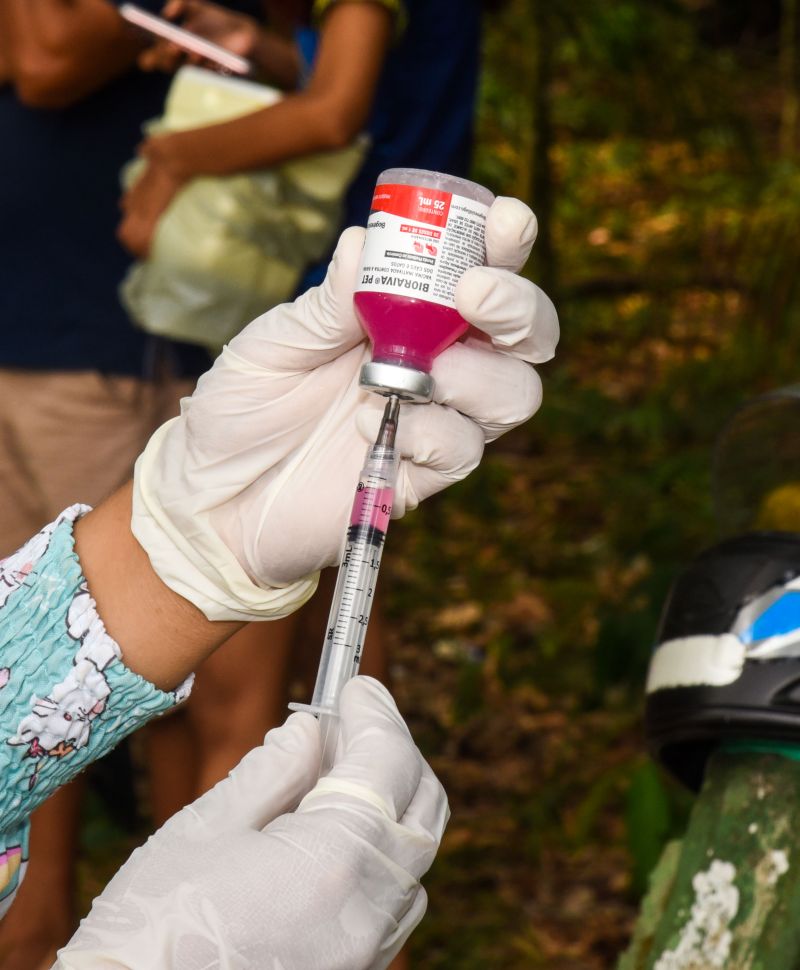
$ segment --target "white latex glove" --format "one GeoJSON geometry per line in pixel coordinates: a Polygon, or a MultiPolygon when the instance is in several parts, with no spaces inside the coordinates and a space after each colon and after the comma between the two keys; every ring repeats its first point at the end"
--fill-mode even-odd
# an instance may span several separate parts
{"type": "MultiPolygon", "coordinates": [[[[198,606],[209,619],[251,619],[279,617],[293,611],[314,592],[317,569],[337,564],[354,490],[367,448],[377,431],[384,400],[358,387],[359,370],[369,355],[369,346],[353,311],[353,291],[365,231],[353,228],[343,234],[323,285],[255,320],[225,348],[192,397],[184,401],[181,416],[157,430],[136,466],[132,528],[165,584],[198,606]]],[[[397,444],[402,456],[393,513],[396,518],[428,496],[465,477],[479,463],[484,444],[531,417],[541,402],[541,383],[530,364],[551,359],[559,334],[554,305],[539,288],[514,274],[526,260],[537,232],[534,214],[519,200],[500,198],[492,206],[487,217],[487,266],[467,270],[454,294],[460,313],[481,332],[446,350],[434,363],[435,393],[433,404],[402,406],[397,444]]]]}
{"type": "Polygon", "coordinates": [[[137,849],[96,901],[71,941],[59,952],[56,970],[377,970],[386,967],[423,916],[427,898],[419,880],[432,864],[449,814],[443,789],[415,746],[389,693],[374,680],[359,676],[342,691],[340,750],[330,774],[316,783],[321,747],[318,722],[309,714],[296,714],[266,737],[264,746],[249,753],[223,783],[169,820],[141,849],[137,849]]]}

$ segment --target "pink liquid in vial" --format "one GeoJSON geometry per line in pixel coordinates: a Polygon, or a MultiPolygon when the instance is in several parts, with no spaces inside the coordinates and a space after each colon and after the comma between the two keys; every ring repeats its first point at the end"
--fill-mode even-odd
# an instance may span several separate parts
{"type": "Polygon", "coordinates": [[[469,325],[455,309],[424,300],[393,294],[361,291],[354,294],[354,304],[358,316],[373,344],[373,360],[382,363],[393,363],[418,369],[427,373],[431,370],[434,358],[465,333],[469,325]]]}
{"type": "Polygon", "coordinates": [[[472,182],[446,174],[412,169],[390,169],[380,174],[374,192],[354,298],[354,308],[373,345],[372,361],[362,367],[361,385],[378,393],[397,393],[405,400],[430,401],[434,386],[430,373],[435,358],[467,331],[469,325],[455,309],[454,291],[460,277],[471,267],[483,264],[485,257],[484,231],[487,213],[494,198],[490,191],[472,182]]]}

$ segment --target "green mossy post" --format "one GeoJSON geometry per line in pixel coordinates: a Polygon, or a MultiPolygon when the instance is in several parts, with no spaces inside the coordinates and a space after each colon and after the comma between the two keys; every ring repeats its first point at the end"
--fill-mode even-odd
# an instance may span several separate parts
{"type": "Polygon", "coordinates": [[[756,751],[719,751],[710,760],[703,789],[695,804],[683,843],[670,843],[651,877],[650,889],[644,901],[631,946],[619,962],[617,970],[797,970],[800,966],[800,761],[780,754],[756,751]]]}

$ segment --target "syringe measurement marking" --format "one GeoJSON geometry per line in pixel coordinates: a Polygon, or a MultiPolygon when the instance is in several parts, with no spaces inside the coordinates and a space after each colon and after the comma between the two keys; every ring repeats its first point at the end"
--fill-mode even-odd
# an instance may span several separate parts
{"type": "MultiPolygon", "coordinates": [[[[347,556],[348,570],[344,580],[340,609],[335,626],[332,639],[348,652],[352,652],[352,665],[356,668],[363,650],[363,634],[369,619],[369,610],[357,616],[353,614],[347,615],[355,597],[353,584],[358,582],[359,575],[365,567],[374,577],[379,566],[382,552],[380,545],[386,534],[375,535],[380,531],[376,529],[373,535],[373,541],[357,540],[353,545],[363,547],[357,551],[363,552],[356,563],[352,554],[356,550],[353,546],[349,547],[347,556]],[[377,554],[367,561],[366,556],[369,546],[377,547],[377,554]]],[[[355,591],[362,592],[367,591],[365,607],[369,606],[373,597],[373,585],[361,586],[355,585],[355,591]]],[[[365,513],[366,522],[370,521],[369,509],[361,508],[365,513]]]]}
{"type": "Polygon", "coordinates": [[[361,658],[385,539],[393,501],[393,489],[381,478],[359,482],[348,532],[348,540],[342,562],[341,592],[335,620],[331,623],[328,639],[331,649],[339,652],[338,666],[347,666],[351,677],[357,673],[361,658]],[[359,594],[361,594],[361,611],[356,613],[359,594]]]}
{"type": "MultiPolygon", "coordinates": [[[[323,648],[311,705],[294,705],[320,714],[331,714],[337,711],[339,694],[345,682],[357,674],[363,650],[384,544],[392,510],[394,487],[399,460],[394,447],[400,401],[393,395],[387,404],[380,430],[375,443],[367,453],[367,462],[360,477],[350,514],[344,552],[340,565],[323,648]]],[[[332,720],[326,721],[326,740],[330,735],[332,720]]]]}

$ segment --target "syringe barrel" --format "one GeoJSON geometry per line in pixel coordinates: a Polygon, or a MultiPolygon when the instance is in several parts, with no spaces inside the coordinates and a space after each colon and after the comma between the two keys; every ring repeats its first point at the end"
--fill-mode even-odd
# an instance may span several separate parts
{"type": "Polygon", "coordinates": [[[311,707],[332,714],[337,713],[339,696],[343,687],[358,671],[386,534],[391,514],[394,489],[399,461],[395,448],[376,443],[369,450],[360,477],[350,518],[342,561],[340,565],[311,707]]]}
{"type": "Polygon", "coordinates": [[[393,490],[395,486],[399,464],[399,456],[395,448],[377,443],[369,447],[360,478],[360,483],[371,477],[384,483],[382,487],[387,487],[393,490]]]}

